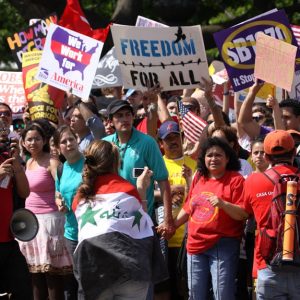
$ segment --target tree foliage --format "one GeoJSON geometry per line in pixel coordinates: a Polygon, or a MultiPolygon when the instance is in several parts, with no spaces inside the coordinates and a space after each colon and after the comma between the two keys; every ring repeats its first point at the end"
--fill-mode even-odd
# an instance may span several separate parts
{"type": "MultiPolygon", "coordinates": [[[[140,15],[153,19],[171,26],[201,24],[205,43],[207,49],[213,49],[215,45],[213,38],[213,33],[222,29],[233,25],[276,7],[279,8],[284,8],[292,24],[300,24],[300,0],[270,0],[266,1],[260,0],[167,0],[112,0],[108,1],[92,0],[81,0],[80,3],[86,14],[88,20],[93,28],[104,27],[111,21],[122,24],[134,25],[137,16],[140,15]]],[[[60,17],[66,4],[66,1],[58,0],[0,0],[0,37],[1,41],[0,46],[0,53],[1,57],[0,61],[5,62],[11,61],[12,57],[6,41],[6,37],[27,27],[29,19],[34,18],[42,18],[55,11],[60,17]]],[[[111,38],[108,42],[108,47],[112,43],[111,38]]],[[[216,53],[213,50],[208,53],[216,53]]]]}

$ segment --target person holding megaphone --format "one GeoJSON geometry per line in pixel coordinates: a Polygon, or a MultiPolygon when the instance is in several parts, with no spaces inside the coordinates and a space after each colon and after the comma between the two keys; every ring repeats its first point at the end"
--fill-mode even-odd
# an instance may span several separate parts
{"type": "MultiPolygon", "coordinates": [[[[29,185],[23,168],[20,162],[18,142],[13,140],[8,139],[9,130],[1,120],[0,122],[0,229],[0,294],[7,293],[11,294],[11,299],[22,300],[28,300],[32,299],[32,288],[30,275],[25,258],[20,251],[19,246],[10,229],[10,223],[13,215],[14,205],[22,206],[22,203],[14,203],[14,199],[25,199],[29,194],[29,185]]],[[[0,115],[2,108],[0,106],[0,115]]]]}

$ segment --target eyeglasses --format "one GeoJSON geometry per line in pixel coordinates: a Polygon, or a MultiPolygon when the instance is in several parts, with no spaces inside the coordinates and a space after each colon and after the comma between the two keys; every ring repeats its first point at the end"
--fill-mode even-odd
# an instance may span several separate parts
{"type": "Polygon", "coordinates": [[[11,115],[10,111],[0,111],[0,117],[4,116],[5,117],[10,117],[11,115]]]}
{"type": "Polygon", "coordinates": [[[17,129],[24,129],[25,128],[25,124],[16,124],[12,126],[14,127],[12,128],[17,129]]]}

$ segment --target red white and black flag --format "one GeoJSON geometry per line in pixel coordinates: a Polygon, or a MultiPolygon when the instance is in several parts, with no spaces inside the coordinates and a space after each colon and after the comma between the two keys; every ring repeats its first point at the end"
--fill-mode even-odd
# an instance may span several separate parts
{"type": "Polygon", "coordinates": [[[142,208],[138,193],[133,185],[116,174],[107,174],[97,178],[95,184],[95,195],[93,200],[85,201],[75,197],[72,207],[78,222],[79,233],[78,238],[79,242],[74,254],[74,272],[79,284],[79,291],[85,300],[102,299],[101,294],[121,279],[158,282],[167,279],[167,270],[161,267],[165,265],[158,241],[153,232],[153,224],[150,217],[142,208]]]}

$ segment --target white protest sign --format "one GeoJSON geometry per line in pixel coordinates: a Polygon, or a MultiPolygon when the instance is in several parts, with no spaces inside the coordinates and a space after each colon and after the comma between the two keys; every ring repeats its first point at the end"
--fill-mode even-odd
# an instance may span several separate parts
{"type": "Polygon", "coordinates": [[[169,27],[166,25],[153,20],[147,18],[142,16],[138,16],[136,22],[135,26],[138,27],[169,27]]]}
{"type": "Polygon", "coordinates": [[[16,72],[0,71],[0,102],[8,104],[14,113],[22,113],[26,104],[26,99],[24,89],[23,87],[22,72],[16,72]]]}
{"type": "Polygon", "coordinates": [[[152,86],[159,83],[163,90],[172,90],[198,87],[202,77],[209,79],[207,60],[200,26],[153,28],[137,27],[114,24],[111,28],[114,43],[122,74],[124,87],[142,90],[146,90],[148,85],[152,86]]]}
{"type": "Polygon", "coordinates": [[[103,88],[121,86],[123,85],[121,71],[119,64],[119,63],[116,57],[115,49],[114,47],[99,61],[95,77],[94,77],[92,89],[100,88],[103,88]]]}
{"type": "Polygon", "coordinates": [[[63,90],[67,91],[71,89],[73,94],[84,99],[88,99],[92,84],[96,71],[103,45],[103,43],[74,31],[52,24],[51,24],[48,32],[42,57],[37,75],[37,79],[48,84],[63,90]]]}

